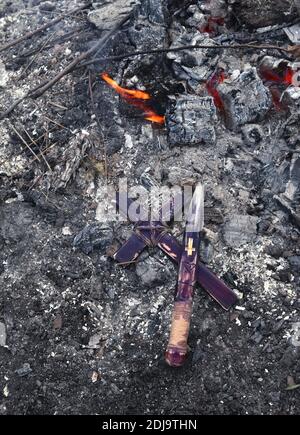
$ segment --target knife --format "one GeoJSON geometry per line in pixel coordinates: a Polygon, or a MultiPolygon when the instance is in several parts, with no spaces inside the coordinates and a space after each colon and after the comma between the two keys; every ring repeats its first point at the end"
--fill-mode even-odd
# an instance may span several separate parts
{"type": "Polygon", "coordinates": [[[173,367],[179,367],[183,365],[186,359],[188,351],[188,341],[192,312],[192,306],[194,290],[197,277],[198,254],[200,245],[200,233],[204,226],[204,189],[202,185],[198,184],[195,190],[188,213],[184,238],[184,250],[180,262],[178,278],[177,292],[175,298],[175,303],[173,308],[172,319],[169,341],[165,355],[165,359],[168,364],[173,367]]]}

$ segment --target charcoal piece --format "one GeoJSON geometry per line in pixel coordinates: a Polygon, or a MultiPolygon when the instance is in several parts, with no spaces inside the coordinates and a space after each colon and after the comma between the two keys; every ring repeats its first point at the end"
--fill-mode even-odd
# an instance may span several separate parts
{"type": "Polygon", "coordinates": [[[5,345],[6,347],[6,327],[4,323],[0,322],[0,346],[4,347],[5,345]]]}
{"type": "Polygon", "coordinates": [[[138,263],[136,267],[136,273],[144,285],[148,287],[156,285],[162,285],[171,278],[171,270],[167,267],[163,267],[161,263],[156,260],[158,259],[153,257],[149,257],[143,261],[138,263]]]}
{"type": "Polygon", "coordinates": [[[246,243],[252,243],[256,240],[257,230],[258,218],[254,216],[246,215],[233,215],[230,219],[223,227],[223,236],[225,241],[227,245],[234,248],[238,248],[246,243]]]}
{"type": "MultiPolygon", "coordinates": [[[[245,24],[250,27],[256,28],[285,23],[289,23],[296,19],[298,15],[295,4],[299,0],[265,0],[261,1],[253,0],[236,0],[233,5],[233,10],[234,16],[238,19],[239,23],[245,24]]],[[[299,3],[298,5],[298,11],[300,11],[299,3]]]]}
{"type": "MultiPolygon", "coordinates": [[[[298,23],[294,25],[286,28],[284,30],[287,35],[292,43],[295,44],[300,44],[300,27],[299,23],[298,23]]],[[[299,2],[299,12],[300,10],[300,0],[299,2]]]]}
{"type": "Polygon", "coordinates": [[[1,224],[0,229],[0,236],[8,243],[14,243],[21,242],[21,240],[26,240],[30,234],[34,232],[33,226],[34,218],[34,212],[32,208],[28,204],[20,203],[10,203],[12,204],[7,204],[0,209],[0,220],[1,224]]]}
{"type": "Polygon", "coordinates": [[[288,259],[288,260],[293,271],[299,274],[300,270],[300,256],[293,256],[288,259]]]}
{"type": "Polygon", "coordinates": [[[79,249],[87,255],[91,253],[95,248],[99,248],[103,249],[107,247],[111,242],[113,238],[112,230],[108,227],[104,227],[97,224],[91,224],[85,226],[82,231],[79,232],[75,237],[73,242],[73,246],[79,249]]]}
{"type": "Polygon", "coordinates": [[[261,121],[272,106],[272,99],[270,91],[264,85],[262,81],[259,77],[255,68],[251,68],[241,74],[237,79],[230,82],[226,81],[218,86],[218,91],[222,100],[225,112],[227,127],[233,130],[238,130],[243,125],[253,122],[261,121]]]}
{"type": "MultiPolygon", "coordinates": [[[[163,48],[165,45],[167,33],[165,27],[158,25],[140,25],[142,26],[136,25],[138,26],[132,26],[128,31],[128,36],[131,43],[134,46],[139,50],[153,49],[154,45],[157,48],[163,48]]],[[[157,57],[153,56],[149,56],[147,57],[154,58],[157,60],[157,57]]],[[[148,59],[142,59],[143,63],[148,59]]],[[[137,60],[141,63],[141,58],[137,60]]]]}
{"type": "Polygon", "coordinates": [[[32,372],[32,370],[29,363],[24,363],[22,367],[16,370],[16,374],[17,373],[19,377],[23,377],[26,376],[32,372]]]}
{"type": "Polygon", "coordinates": [[[166,3],[168,3],[163,0],[141,0],[141,3],[140,7],[136,10],[139,15],[146,17],[148,21],[152,24],[155,24],[164,25],[166,19],[168,15],[168,11],[166,3]]]}
{"type": "Polygon", "coordinates": [[[216,108],[212,97],[183,96],[174,101],[172,101],[167,111],[166,122],[168,133],[169,144],[172,146],[179,145],[187,145],[194,146],[202,143],[207,144],[214,145],[216,141],[216,133],[214,124],[216,124],[217,120],[216,108]]]}
{"type": "Polygon", "coordinates": [[[190,27],[193,27],[197,29],[201,28],[205,26],[207,22],[207,18],[206,18],[205,14],[202,13],[196,5],[191,5],[188,11],[188,12],[192,14],[192,16],[186,20],[186,24],[190,27]]]}
{"type": "MultiPolygon", "coordinates": [[[[130,43],[134,46],[136,50],[150,50],[154,47],[159,48],[165,48],[168,44],[167,25],[169,15],[163,0],[142,0],[140,6],[135,11],[135,16],[133,24],[129,28],[127,33],[130,43]]],[[[151,55],[140,58],[133,58],[128,66],[126,73],[128,77],[136,75],[138,70],[139,72],[144,68],[151,68],[153,76],[161,76],[161,66],[162,62],[160,60],[164,55],[159,56],[155,55],[151,55]]]]}
{"type": "MultiPolygon", "coordinates": [[[[282,96],[282,103],[284,107],[288,107],[291,112],[296,111],[298,111],[300,107],[300,81],[299,83],[299,87],[291,86],[286,89],[282,96]]],[[[299,76],[299,81],[300,79],[300,75],[298,76],[297,74],[297,79],[299,76]]]]}
{"type": "Polygon", "coordinates": [[[6,72],[5,66],[1,59],[0,60],[0,88],[5,88],[9,79],[9,77],[7,71],[6,72]]]}
{"type": "Polygon", "coordinates": [[[109,31],[113,27],[119,22],[135,8],[140,2],[139,0],[110,0],[101,5],[94,4],[95,10],[91,11],[88,15],[89,21],[95,25],[98,29],[103,30],[109,31]]]}
{"type": "Polygon", "coordinates": [[[242,127],[242,129],[243,139],[246,145],[250,147],[254,147],[255,146],[263,140],[264,134],[263,130],[261,126],[256,124],[249,124],[242,127]]]}
{"type": "MultiPolygon", "coordinates": [[[[203,85],[203,81],[207,80],[211,72],[218,62],[218,51],[211,49],[203,49],[199,50],[184,50],[177,52],[171,52],[166,55],[172,62],[172,68],[177,78],[181,80],[186,80],[191,88],[196,92],[199,87],[203,85]]],[[[209,45],[215,45],[214,41],[205,35],[200,33],[197,29],[190,33],[184,32],[172,42],[171,48],[187,45],[196,45],[200,44],[209,45]]]]}
{"type": "Polygon", "coordinates": [[[300,192],[300,158],[298,154],[294,154],[292,160],[290,168],[290,178],[287,184],[286,185],[285,196],[288,200],[298,202],[299,204],[300,192]]]}
{"type": "Polygon", "coordinates": [[[46,1],[42,3],[39,7],[40,10],[43,11],[50,12],[55,10],[56,6],[54,2],[48,1],[46,1]]]}
{"type": "Polygon", "coordinates": [[[227,1],[225,0],[212,0],[214,1],[209,1],[205,2],[201,1],[199,2],[201,10],[207,13],[213,17],[226,17],[227,13],[227,1]]]}

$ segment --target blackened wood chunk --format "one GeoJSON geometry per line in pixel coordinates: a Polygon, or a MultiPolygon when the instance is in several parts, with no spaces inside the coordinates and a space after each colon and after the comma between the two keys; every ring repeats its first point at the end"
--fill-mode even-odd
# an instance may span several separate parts
{"type": "Polygon", "coordinates": [[[278,24],[289,23],[296,19],[300,13],[300,1],[298,0],[245,0],[236,0],[233,6],[233,10],[234,14],[240,23],[253,28],[265,27],[266,26],[278,24]]]}
{"type": "Polygon", "coordinates": [[[237,79],[232,81],[233,82],[226,81],[218,86],[218,91],[221,97],[225,111],[226,121],[227,127],[233,130],[239,130],[241,126],[250,123],[261,121],[272,106],[272,98],[269,89],[265,87],[262,81],[258,75],[255,68],[251,68],[241,74],[237,79]]]}
{"type": "Polygon", "coordinates": [[[216,107],[215,107],[213,98],[209,97],[183,96],[172,102],[167,112],[166,120],[168,131],[169,144],[172,146],[179,145],[189,145],[193,146],[199,144],[215,144],[216,140],[216,136],[215,125],[217,121],[216,107]]]}
{"type": "Polygon", "coordinates": [[[124,18],[124,17],[132,12],[134,8],[140,4],[139,0],[109,0],[104,3],[102,2],[98,4],[96,1],[93,5],[95,9],[89,13],[88,16],[89,21],[93,23],[95,26],[101,30],[105,30],[109,31],[114,26],[124,18]]]}

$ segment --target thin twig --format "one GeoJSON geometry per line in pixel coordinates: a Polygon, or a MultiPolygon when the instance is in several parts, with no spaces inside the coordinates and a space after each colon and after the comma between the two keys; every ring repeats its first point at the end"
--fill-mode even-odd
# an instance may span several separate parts
{"type": "Polygon", "coordinates": [[[92,106],[93,111],[96,118],[96,120],[99,132],[103,139],[104,149],[104,169],[106,178],[108,181],[108,170],[107,151],[106,143],[105,141],[101,125],[98,114],[96,108],[93,91],[92,80],[91,72],[89,72],[89,92],[91,100],[92,106]]]}
{"type": "Polygon", "coordinates": [[[38,160],[40,163],[41,161],[37,155],[27,142],[25,140],[22,136],[14,126],[11,122],[10,125],[11,127],[15,133],[19,138],[22,142],[30,151],[38,160]]]}
{"type": "Polygon", "coordinates": [[[38,56],[41,52],[46,46],[54,36],[54,34],[51,34],[40,48],[36,53],[35,55],[26,66],[20,75],[17,80],[19,81],[20,80],[23,78],[26,72],[35,61],[36,60],[38,56]]]}
{"type": "Polygon", "coordinates": [[[91,60],[79,65],[79,67],[87,66],[101,61],[117,61],[137,56],[165,53],[172,52],[177,52],[190,49],[214,49],[218,50],[229,49],[244,49],[267,50],[277,50],[281,51],[285,53],[290,53],[290,51],[286,48],[274,45],[243,44],[225,45],[207,45],[197,44],[195,45],[190,45],[182,46],[171,48],[167,48],[148,50],[138,51],[121,55],[112,56],[100,58],[95,58],[91,60]]]}
{"type": "MultiPolygon", "coordinates": [[[[38,156],[42,155],[43,152],[44,155],[47,154],[48,151],[58,144],[58,142],[55,142],[44,149],[40,151],[40,153],[36,155],[38,156]]],[[[37,160],[36,156],[30,163],[31,164],[35,161],[37,160]]]]}
{"type": "MultiPolygon", "coordinates": [[[[49,170],[51,171],[49,172],[52,172],[52,168],[50,166],[43,153],[41,149],[40,150],[39,149],[40,153],[40,154],[49,170]]],[[[33,143],[38,147],[37,143],[35,141],[30,135],[27,131],[28,130],[24,129],[25,132],[28,137],[31,141],[33,143]]],[[[38,155],[35,156],[38,158],[38,155]]]]}
{"type": "Polygon", "coordinates": [[[54,120],[53,120],[45,115],[42,116],[48,121],[51,122],[51,123],[56,125],[62,129],[66,130],[70,130],[68,128],[54,120]]]}
{"type": "MultiPolygon", "coordinates": [[[[76,29],[66,33],[61,36],[60,36],[53,40],[49,44],[44,47],[43,46],[43,50],[48,49],[59,43],[60,44],[61,44],[68,41],[68,39],[70,39],[75,35],[77,36],[76,37],[85,31],[86,27],[82,26],[76,29]]],[[[41,51],[41,47],[36,47],[29,50],[27,50],[23,52],[18,56],[21,58],[26,58],[31,56],[41,51]]]]}
{"type": "Polygon", "coordinates": [[[74,9],[69,12],[62,14],[56,18],[46,23],[35,30],[27,33],[24,35],[16,39],[5,44],[1,47],[0,48],[0,53],[22,42],[43,31],[56,24],[62,20],[66,17],[78,12],[89,7],[92,4],[90,3],[83,5],[74,9]]]}
{"type": "Polygon", "coordinates": [[[59,104],[55,102],[49,101],[49,104],[64,111],[68,110],[68,108],[59,104]]]}

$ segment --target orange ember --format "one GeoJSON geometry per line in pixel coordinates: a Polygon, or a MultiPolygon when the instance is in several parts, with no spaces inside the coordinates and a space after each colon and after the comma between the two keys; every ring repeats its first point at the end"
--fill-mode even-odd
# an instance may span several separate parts
{"type": "Polygon", "coordinates": [[[119,85],[106,73],[102,73],[101,78],[109,85],[114,89],[130,104],[144,111],[145,119],[158,124],[164,124],[165,120],[165,117],[156,113],[149,105],[149,100],[151,100],[151,95],[146,92],[138,90],[132,90],[123,88],[119,85]]]}
{"type": "Polygon", "coordinates": [[[224,110],[224,108],[222,100],[220,95],[217,89],[218,84],[219,84],[223,83],[226,78],[226,76],[223,70],[220,70],[215,73],[212,76],[207,82],[206,84],[206,88],[209,94],[213,97],[215,105],[218,109],[223,110],[224,110]]]}

